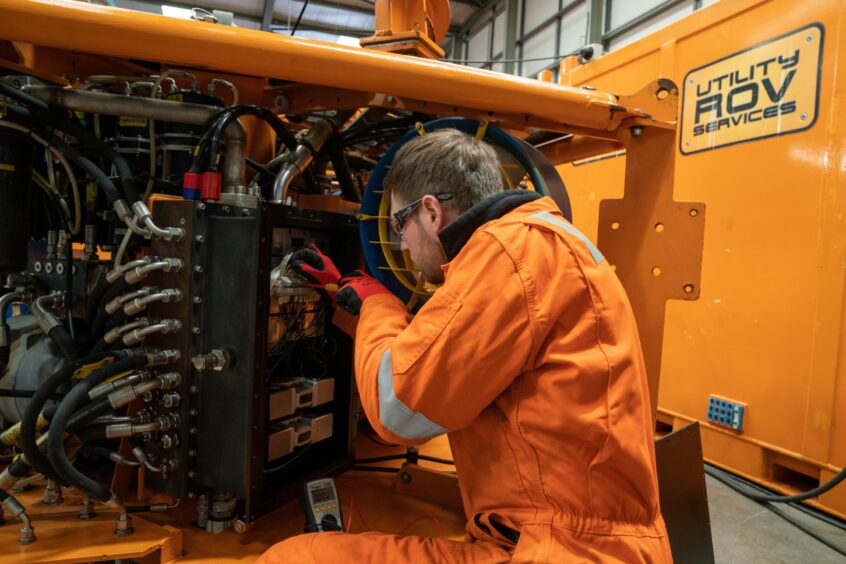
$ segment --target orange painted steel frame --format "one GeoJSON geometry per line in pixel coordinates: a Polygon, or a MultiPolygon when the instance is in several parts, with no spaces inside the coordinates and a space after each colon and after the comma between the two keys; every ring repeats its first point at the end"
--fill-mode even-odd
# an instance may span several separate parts
{"type": "MultiPolygon", "coordinates": [[[[843,65],[845,52],[846,4],[840,0],[797,2],[789,0],[736,0],[719,2],[622,49],[562,74],[561,81],[615,92],[640,83],[644,77],[665,77],[681,85],[690,71],[796,30],[806,29],[790,49],[818,40],[824,30],[817,122],[803,131],[685,155],[679,153],[679,134],[674,135],[675,159],[673,201],[703,202],[702,214],[685,218],[683,214],[666,222],[649,195],[630,195],[623,181],[632,159],[611,152],[606,159],[563,165],[558,168],[570,192],[577,225],[591,238],[597,238],[603,252],[628,225],[605,208],[615,198],[639,198],[639,211],[655,222],[636,238],[673,240],[689,222],[704,222],[704,246],[655,254],[630,246],[638,273],[620,273],[634,302],[640,294],[653,294],[682,269],[689,268],[689,255],[701,253],[701,283],[695,287],[698,300],[673,299],[659,306],[664,321],[658,420],[677,428],[692,420],[706,421],[710,394],[747,404],[742,433],[705,422],[702,427],[704,454],[709,461],[786,492],[805,490],[829,479],[846,464],[846,305],[846,154],[843,65]],[[662,268],[658,277],[650,269],[662,268]]],[[[841,485],[817,499],[818,506],[846,517],[846,486],[841,485]]],[[[653,197],[658,191],[643,186],[653,197]]]]}

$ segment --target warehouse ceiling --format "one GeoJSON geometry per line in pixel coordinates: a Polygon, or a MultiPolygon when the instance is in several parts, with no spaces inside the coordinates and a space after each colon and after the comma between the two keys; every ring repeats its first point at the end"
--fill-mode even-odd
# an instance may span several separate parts
{"type": "MultiPolygon", "coordinates": [[[[190,8],[199,7],[211,12],[215,10],[233,13],[235,26],[262,29],[282,34],[291,34],[301,13],[300,22],[296,29],[297,36],[328,41],[355,44],[349,39],[371,36],[374,30],[374,0],[199,0],[195,2],[188,0],[113,0],[118,7],[179,17],[188,17],[190,8]]],[[[451,41],[450,36],[460,29],[479,11],[485,8],[491,0],[452,0],[450,33],[443,43],[448,45],[451,41]]]]}

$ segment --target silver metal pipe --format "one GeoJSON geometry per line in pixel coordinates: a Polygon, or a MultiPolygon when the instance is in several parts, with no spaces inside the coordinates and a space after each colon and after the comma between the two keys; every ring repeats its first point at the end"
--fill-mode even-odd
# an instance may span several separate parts
{"type": "Polygon", "coordinates": [[[132,209],[135,215],[136,220],[141,224],[145,225],[150,234],[168,241],[180,241],[185,235],[185,230],[177,227],[171,227],[161,228],[156,225],[152,218],[152,214],[144,202],[139,200],[132,204],[132,209]]]}
{"type": "Polygon", "coordinates": [[[107,425],[105,432],[107,438],[121,438],[148,432],[165,431],[178,427],[180,423],[179,415],[175,411],[161,416],[150,422],[128,423],[123,423],[111,425],[107,425]]]}
{"type": "Polygon", "coordinates": [[[46,295],[40,297],[35,300],[32,306],[32,312],[36,319],[41,330],[46,334],[51,330],[61,324],[55,316],[46,309],[50,307],[62,308],[64,304],[64,293],[59,291],[46,295]]]}
{"type": "Polygon", "coordinates": [[[92,400],[112,392],[116,389],[127,385],[131,385],[149,380],[152,376],[151,372],[144,371],[131,374],[123,378],[109,382],[105,382],[93,388],[88,394],[90,399],[92,400]]]}
{"type": "Polygon", "coordinates": [[[124,276],[127,283],[134,284],[140,281],[150,273],[159,270],[166,272],[178,272],[182,269],[183,263],[182,259],[172,258],[160,259],[143,266],[137,267],[126,272],[124,276]]]}
{"type": "Polygon", "coordinates": [[[147,327],[150,323],[146,318],[142,318],[119,327],[114,328],[109,331],[103,336],[103,340],[110,345],[116,342],[126,333],[134,329],[147,327]]]}
{"type": "Polygon", "coordinates": [[[113,283],[123,276],[124,276],[126,272],[132,269],[149,264],[154,260],[153,257],[146,256],[142,258],[128,262],[110,271],[106,275],[106,279],[108,283],[113,283]]]}
{"type": "Polygon", "coordinates": [[[10,346],[10,337],[5,313],[8,306],[17,302],[24,302],[30,294],[26,292],[11,292],[0,297],[0,346],[10,346]]]}
{"type": "Polygon", "coordinates": [[[129,346],[133,346],[143,341],[146,336],[153,334],[171,334],[177,332],[181,329],[182,325],[180,321],[175,319],[165,319],[160,322],[143,328],[135,329],[124,334],[122,338],[124,345],[129,346]]]}
{"type": "Polygon", "coordinates": [[[23,506],[14,496],[9,495],[1,502],[12,515],[23,523],[19,538],[18,543],[23,545],[30,544],[36,540],[32,523],[23,506]]]}
{"type": "Polygon", "coordinates": [[[158,291],[158,287],[146,286],[137,290],[120,295],[115,298],[106,304],[105,309],[106,313],[112,315],[122,308],[125,304],[131,300],[144,297],[158,291]]]}
{"type": "Polygon", "coordinates": [[[137,314],[144,310],[150,303],[158,302],[169,303],[175,303],[181,301],[182,297],[182,292],[178,289],[166,289],[159,292],[151,293],[145,296],[140,296],[130,300],[124,304],[123,310],[127,315],[132,316],[137,314]]]}
{"type": "MultiPolygon", "coordinates": [[[[117,116],[126,115],[183,124],[204,125],[216,114],[220,111],[217,107],[151,98],[133,97],[114,94],[38,85],[25,88],[25,92],[49,104],[54,104],[71,110],[97,114],[113,115],[117,116]]],[[[224,132],[224,138],[226,142],[226,161],[223,173],[223,192],[239,193],[239,188],[244,188],[244,169],[245,165],[244,152],[245,132],[238,120],[233,120],[224,132]]],[[[145,219],[141,222],[150,227],[145,219]]]]}
{"type": "Polygon", "coordinates": [[[140,462],[129,460],[119,453],[115,451],[111,451],[109,454],[109,459],[118,464],[129,466],[140,466],[140,462]]]}
{"type": "Polygon", "coordinates": [[[120,536],[126,536],[132,533],[134,530],[132,526],[132,519],[119,497],[113,492],[110,500],[104,503],[104,505],[119,512],[119,515],[116,520],[116,524],[115,535],[120,536]]]}
{"type": "Polygon", "coordinates": [[[320,119],[314,122],[312,126],[302,138],[293,155],[290,162],[284,165],[274,180],[272,200],[277,203],[285,201],[288,187],[297,175],[301,174],[312,161],[333,132],[333,127],[328,120],[320,119]]]}
{"type": "Polygon", "coordinates": [[[170,372],[161,375],[149,381],[143,382],[128,386],[123,386],[108,395],[108,399],[112,408],[117,409],[127,404],[141,396],[145,393],[151,391],[158,389],[167,390],[178,387],[181,382],[181,375],[176,372],[170,372]]]}

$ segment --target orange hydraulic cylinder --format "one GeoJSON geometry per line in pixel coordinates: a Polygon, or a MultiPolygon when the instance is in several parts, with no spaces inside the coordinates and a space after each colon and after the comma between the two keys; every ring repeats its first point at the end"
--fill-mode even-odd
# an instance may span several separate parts
{"type": "Polygon", "coordinates": [[[369,92],[378,92],[487,111],[542,117],[562,124],[600,130],[613,129],[626,114],[616,107],[616,98],[608,93],[564,86],[441,62],[214,24],[185,20],[66,0],[3,0],[0,4],[0,38],[44,46],[116,57],[157,61],[161,63],[369,92]]]}

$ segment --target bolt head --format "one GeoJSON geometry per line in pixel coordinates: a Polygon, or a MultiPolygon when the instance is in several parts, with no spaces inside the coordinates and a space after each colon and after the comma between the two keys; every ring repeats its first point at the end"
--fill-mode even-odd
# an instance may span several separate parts
{"type": "Polygon", "coordinates": [[[400,474],[400,478],[403,483],[408,484],[412,481],[412,479],[411,475],[407,472],[403,472],[400,474]]]}
{"type": "Polygon", "coordinates": [[[195,499],[197,496],[198,495],[194,492],[188,492],[187,497],[190,499],[195,499]]]}
{"type": "Polygon", "coordinates": [[[205,239],[204,235],[199,234],[195,236],[195,241],[198,243],[203,243],[205,239]]]}
{"type": "Polygon", "coordinates": [[[200,327],[196,327],[196,326],[192,328],[192,333],[196,335],[198,335],[202,332],[201,331],[200,327]]]}
{"type": "Polygon", "coordinates": [[[201,304],[202,302],[202,297],[198,296],[194,296],[192,300],[194,304],[201,304]]]}
{"type": "Polygon", "coordinates": [[[193,479],[194,478],[198,475],[197,474],[196,472],[192,470],[187,473],[188,477],[193,479]]]}
{"type": "Polygon", "coordinates": [[[203,272],[204,270],[202,266],[201,265],[197,265],[194,267],[194,271],[199,274],[203,272]]]}
{"type": "Polygon", "coordinates": [[[631,133],[633,137],[639,137],[641,136],[643,132],[643,128],[639,126],[636,126],[631,128],[631,133]]]}

